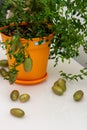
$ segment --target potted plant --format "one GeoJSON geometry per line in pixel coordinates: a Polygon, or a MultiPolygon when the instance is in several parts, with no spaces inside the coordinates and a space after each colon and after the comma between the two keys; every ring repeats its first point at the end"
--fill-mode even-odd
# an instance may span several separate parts
{"type": "MultiPolygon", "coordinates": [[[[39,70],[43,65],[43,64],[38,67],[38,62],[37,57],[44,60],[45,56],[41,57],[45,52],[44,52],[46,49],[46,59],[51,58],[49,59],[53,58],[55,59],[55,63],[53,64],[57,65],[58,61],[59,57],[60,58],[64,61],[64,59],[69,59],[75,57],[79,55],[79,46],[83,46],[85,53],[87,48],[86,42],[87,32],[87,1],[83,0],[80,2],[77,0],[74,1],[68,0],[22,0],[4,0],[4,4],[2,6],[0,14],[1,15],[3,16],[3,21],[1,21],[1,25],[3,25],[0,29],[3,43],[2,43],[7,51],[7,55],[9,64],[9,68],[8,73],[3,77],[11,81],[9,82],[14,84],[15,80],[19,83],[29,84],[30,83],[37,83],[43,81],[47,76],[46,70],[47,62],[45,65],[45,72],[40,77],[36,78],[28,79],[26,80],[21,78],[21,80],[18,78],[25,73],[26,73],[26,77],[30,77],[34,76],[39,70]],[[45,49],[41,55],[41,53],[43,49],[42,48],[38,56],[36,56],[36,62],[34,62],[33,55],[31,52],[31,47],[33,40],[34,42],[34,46],[37,47],[43,47],[46,43],[47,49],[45,47],[45,49]],[[29,74],[31,73],[35,64],[37,65],[37,69],[36,67],[32,76],[28,75],[27,76],[27,72],[22,73],[24,67],[25,71],[29,71],[29,74]],[[10,9],[11,13],[10,17],[4,17],[4,11],[10,9]],[[22,71],[18,70],[21,65],[22,71]]],[[[62,72],[61,71],[61,75],[72,79],[72,78],[66,75],[62,72]]],[[[81,76],[74,77],[74,79],[77,79],[78,77],[82,78],[82,74],[81,76]]],[[[85,74],[83,70],[81,72],[85,74]]],[[[42,72],[43,68],[41,68],[42,72]]],[[[34,52],[36,51],[35,49],[34,52]]]]}

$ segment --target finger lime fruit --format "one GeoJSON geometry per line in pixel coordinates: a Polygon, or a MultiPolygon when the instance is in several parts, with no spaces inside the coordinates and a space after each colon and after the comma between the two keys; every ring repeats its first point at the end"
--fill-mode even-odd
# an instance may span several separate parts
{"type": "Polygon", "coordinates": [[[8,67],[8,61],[9,60],[3,59],[1,60],[0,61],[0,66],[3,67],[8,67]]]}
{"type": "Polygon", "coordinates": [[[25,114],[25,113],[22,109],[18,108],[13,108],[9,110],[11,111],[10,112],[13,116],[17,117],[21,117],[20,118],[24,116],[25,114]]]}
{"type": "Polygon", "coordinates": [[[14,73],[11,71],[9,71],[9,83],[12,84],[16,81],[18,73],[19,72],[14,72],[14,73]]]}
{"type": "Polygon", "coordinates": [[[24,60],[24,64],[23,62],[25,72],[27,72],[31,71],[32,67],[32,60],[29,56],[29,58],[27,58],[24,60]]]}
{"type": "Polygon", "coordinates": [[[54,85],[60,86],[63,90],[64,91],[66,91],[66,81],[64,79],[60,78],[58,80],[54,82],[54,85]]]}
{"type": "Polygon", "coordinates": [[[28,94],[21,94],[19,97],[20,102],[26,102],[30,99],[30,95],[28,94]]]}
{"type": "Polygon", "coordinates": [[[10,97],[12,101],[16,101],[18,99],[19,95],[19,91],[18,90],[14,90],[10,93],[10,97]]]}
{"type": "Polygon", "coordinates": [[[0,72],[1,76],[5,78],[9,77],[8,76],[8,73],[6,69],[2,68],[1,67],[0,72]]]}
{"type": "Polygon", "coordinates": [[[17,34],[16,36],[13,36],[11,40],[11,44],[12,42],[11,46],[11,50],[12,52],[16,52],[20,47],[21,43],[20,41],[20,38],[17,34]]]}
{"type": "Polygon", "coordinates": [[[62,88],[61,87],[57,85],[53,85],[52,90],[55,94],[59,95],[63,95],[63,91],[64,92],[62,88]]]}
{"type": "Polygon", "coordinates": [[[73,99],[76,101],[79,101],[83,98],[84,92],[81,90],[76,91],[73,95],[73,99]]]}

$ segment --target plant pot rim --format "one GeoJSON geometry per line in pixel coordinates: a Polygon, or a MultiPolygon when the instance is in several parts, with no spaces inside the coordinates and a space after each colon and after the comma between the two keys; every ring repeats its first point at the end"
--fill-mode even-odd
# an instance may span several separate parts
{"type": "MultiPolygon", "coordinates": [[[[54,34],[55,33],[51,33],[47,36],[46,36],[39,38],[41,37],[36,37],[32,38],[33,42],[34,40],[37,41],[35,40],[39,41],[39,39],[47,40],[45,39],[49,38],[47,39],[51,38],[52,40],[52,38],[54,34]]],[[[14,23],[10,23],[12,24],[6,26],[0,27],[0,30],[4,30],[2,29],[7,28],[10,26],[14,26],[14,23]]],[[[26,22],[21,22],[23,23],[19,23],[19,25],[26,25],[26,22]]],[[[21,38],[21,40],[28,40],[30,39],[21,38]]],[[[13,36],[9,36],[7,35],[5,36],[11,37],[13,36]]]]}

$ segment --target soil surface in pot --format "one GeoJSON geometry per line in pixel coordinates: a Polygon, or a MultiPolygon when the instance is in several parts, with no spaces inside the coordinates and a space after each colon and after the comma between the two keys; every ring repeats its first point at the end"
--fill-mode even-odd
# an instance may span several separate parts
{"type": "Polygon", "coordinates": [[[52,33],[51,29],[47,27],[47,24],[37,25],[38,26],[35,25],[34,27],[34,24],[32,24],[28,23],[30,24],[25,24],[23,25],[19,24],[18,26],[14,25],[15,26],[9,26],[6,28],[5,28],[2,30],[0,31],[6,35],[11,36],[18,34],[21,35],[19,36],[26,39],[30,38],[41,37],[47,36],[52,33]]]}

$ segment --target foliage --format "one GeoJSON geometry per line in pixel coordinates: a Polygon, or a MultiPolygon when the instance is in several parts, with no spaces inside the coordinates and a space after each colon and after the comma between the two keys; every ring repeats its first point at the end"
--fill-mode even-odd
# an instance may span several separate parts
{"type": "Polygon", "coordinates": [[[50,54],[49,58],[51,59],[51,58],[55,59],[55,66],[58,62],[59,58],[61,58],[63,62],[65,58],[66,59],[69,59],[75,57],[77,57],[79,54],[79,47],[82,46],[83,46],[84,51],[87,53],[87,0],[42,0],[4,0],[4,2],[1,7],[0,10],[1,10],[0,15],[1,17],[2,15],[2,19],[0,22],[0,26],[8,25],[14,22],[16,30],[16,35],[17,35],[24,38],[31,39],[34,37],[41,37],[49,35],[49,33],[54,33],[54,37],[51,42],[50,47],[50,54]],[[26,22],[27,25],[29,25],[27,29],[28,29],[27,35],[23,35],[23,32],[21,35],[20,30],[18,24],[23,22],[26,22]],[[7,9],[11,10],[12,14],[8,19],[5,19],[5,13],[7,9]]]}
{"type": "Polygon", "coordinates": [[[87,68],[82,69],[79,71],[82,73],[74,75],[73,75],[69,73],[70,74],[67,74],[62,71],[60,71],[60,76],[62,76],[62,77],[67,79],[79,81],[77,80],[80,79],[82,80],[83,78],[83,76],[87,76],[87,68]]]}

